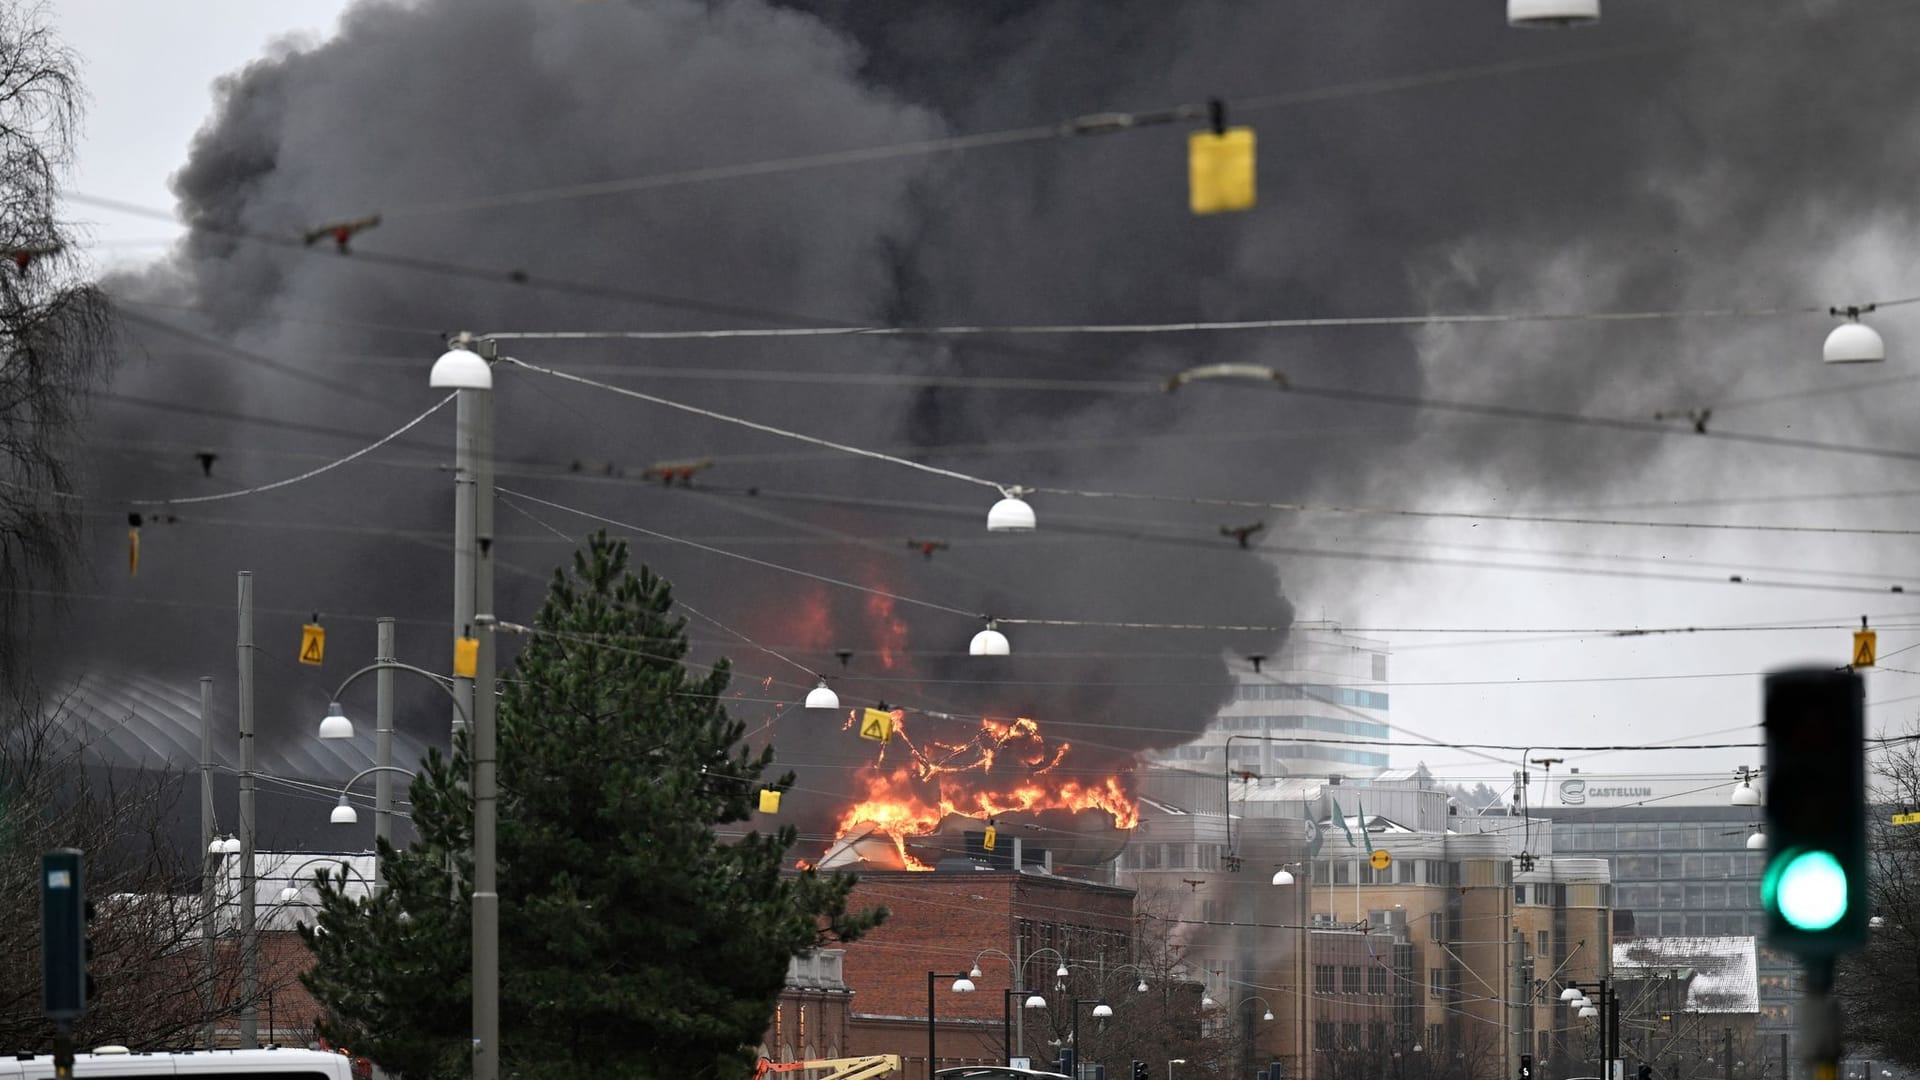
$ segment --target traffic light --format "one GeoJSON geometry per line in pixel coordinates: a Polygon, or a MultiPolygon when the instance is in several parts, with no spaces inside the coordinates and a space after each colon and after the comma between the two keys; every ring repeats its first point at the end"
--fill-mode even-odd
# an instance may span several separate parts
{"type": "Polygon", "coordinates": [[[1132,1060],[1132,1074],[1133,1080],[1148,1080],[1148,1067],[1146,1062],[1141,1060],[1132,1060]]]}
{"type": "Polygon", "coordinates": [[[1804,958],[1829,957],[1864,945],[1869,911],[1866,871],[1863,684],[1858,674],[1844,670],[1809,668],[1770,673],[1765,680],[1766,865],[1761,878],[1761,901],[1766,914],[1768,943],[1804,958]]]}
{"type": "Polygon", "coordinates": [[[65,1025],[85,1013],[88,986],[87,967],[87,904],[85,892],[83,853],[76,849],[60,849],[42,854],[41,900],[43,978],[43,1011],[48,1018],[65,1025]]]}
{"type": "Polygon", "coordinates": [[[1519,1074],[1520,1080],[1533,1080],[1533,1058],[1531,1054],[1522,1054],[1520,1058],[1520,1063],[1519,1074]]]}
{"type": "Polygon", "coordinates": [[[1637,1080],[1652,1080],[1653,1071],[1650,1065],[1644,1063],[1638,1066],[1637,1075],[1637,1080]]]}

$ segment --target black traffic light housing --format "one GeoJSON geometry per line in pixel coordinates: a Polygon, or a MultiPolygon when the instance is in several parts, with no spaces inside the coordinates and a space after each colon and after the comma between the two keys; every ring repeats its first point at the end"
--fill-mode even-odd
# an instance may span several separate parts
{"type": "Polygon", "coordinates": [[[1761,876],[1761,898],[1767,921],[1767,940],[1772,946],[1805,959],[1830,957],[1865,945],[1869,914],[1865,817],[1863,680],[1851,670],[1807,668],[1770,673],[1765,679],[1766,866],[1761,876]]]}
{"type": "Polygon", "coordinates": [[[1520,1058],[1520,1063],[1519,1074],[1520,1080],[1533,1080],[1533,1056],[1530,1054],[1522,1054],[1520,1058]]]}
{"type": "Polygon", "coordinates": [[[46,1016],[60,1024],[69,1023],[84,1014],[88,995],[87,954],[87,924],[90,909],[86,897],[83,853],[76,849],[57,849],[42,855],[41,900],[43,983],[43,1009],[46,1016]]]}
{"type": "Polygon", "coordinates": [[[1132,1074],[1133,1080],[1148,1080],[1148,1066],[1146,1062],[1137,1059],[1132,1061],[1132,1074]]]}
{"type": "Polygon", "coordinates": [[[1637,1075],[1637,1080],[1652,1080],[1653,1071],[1651,1066],[1644,1063],[1638,1066],[1637,1075]]]}

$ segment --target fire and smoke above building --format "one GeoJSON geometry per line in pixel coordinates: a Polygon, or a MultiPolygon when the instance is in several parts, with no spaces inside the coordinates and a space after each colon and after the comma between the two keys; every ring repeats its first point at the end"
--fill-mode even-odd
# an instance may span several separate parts
{"type": "MultiPolygon", "coordinates": [[[[1082,0],[917,3],[426,0],[357,5],[328,41],[283,47],[230,78],[173,184],[193,236],[151,271],[110,282],[126,313],[127,358],[85,436],[99,501],[210,493],[283,478],[367,444],[431,404],[424,374],[446,331],[1178,321],[1443,310],[1596,310],[1828,293],[1834,271],[1808,268],[1809,239],[1870,229],[1913,151],[1862,120],[1914,95],[1892,82],[1778,99],[1781,73],[1847,56],[1848,70],[1905,71],[1896,33],[1856,35],[1824,4],[1789,5],[1793,17],[1710,3],[1739,48],[1659,51],[1235,114],[1262,129],[1260,212],[1195,220],[1184,201],[1184,132],[1173,128],[594,195],[605,182],[1048,123],[1099,110],[1267,96],[1541,56],[1558,46],[1423,0],[1396,0],[1333,20],[1305,5],[1082,0]],[[378,215],[343,253],[298,241],[318,224],[378,215]],[[1856,167],[1818,170],[1821,197],[1772,214],[1817,159],[1856,167]]],[[[1582,493],[1656,460],[1662,442],[1541,424],[1465,422],[1397,404],[1427,396],[1626,410],[1617,388],[1718,386],[1768,328],[1730,334],[1676,373],[1672,326],[1612,323],[1552,329],[1307,330],[1271,335],[830,339],[778,342],[516,342],[518,355],[726,413],[1031,486],[1137,492],[1168,501],[1115,503],[1036,495],[1043,527],[1027,537],[985,536],[980,490],[501,370],[497,390],[500,481],[603,520],[501,500],[499,615],[528,621],[551,570],[586,530],[611,521],[696,611],[694,660],[736,659],[735,705],[800,773],[791,811],[824,836],[868,793],[873,745],[791,705],[824,673],[848,704],[900,706],[916,746],[977,746],[992,725],[1036,724],[1053,792],[1118,790],[1139,753],[1186,743],[1230,700],[1247,656],[1277,654],[1303,589],[1343,598],[1373,569],[1353,552],[1377,523],[1274,516],[1246,549],[1219,531],[1247,524],[1179,498],[1395,503],[1472,475],[1510,495],[1582,493]],[[1170,373],[1228,360],[1262,364],[1352,396],[1345,406],[1236,385],[1160,391],[1170,373]],[[1076,626],[1007,625],[1011,657],[965,655],[980,616],[1081,622],[1076,626]],[[641,479],[651,465],[698,461],[684,483],[641,479]],[[1141,632],[1122,622],[1270,628],[1141,632]]],[[[254,571],[264,644],[322,611],[335,656],[371,655],[374,615],[399,616],[401,658],[437,658],[447,635],[450,417],[431,421],[352,469],[145,529],[138,580],[107,570],[40,640],[76,671],[122,668],[179,685],[230,665],[232,574],[254,571]]],[[[260,682],[262,740],[303,738],[314,694],[291,669],[265,668],[260,682]]],[[[1647,5],[1609,15],[1593,47],[1684,35],[1695,6],[1647,5]]],[[[124,514],[101,513],[88,550],[102,568],[124,567],[124,514]]],[[[444,739],[444,707],[407,688],[401,723],[423,738],[444,739]]],[[[964,770],[921,807],[982,810],[964,770]]],[[[996,798],[1023,782],[994,772],[996,798]]],[[[914,771],[896,746],[883,767],[914,771]]]]}

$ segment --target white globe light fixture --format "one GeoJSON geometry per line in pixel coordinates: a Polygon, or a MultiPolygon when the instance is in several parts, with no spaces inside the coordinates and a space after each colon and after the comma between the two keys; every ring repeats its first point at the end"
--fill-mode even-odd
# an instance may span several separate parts
{"type": "Polygon", "coordinates": [[[290,885],[283,888],[279,894],[279,901],[282,903],[289,903],[295,901],[299,895],[298,889],[290,885]]]}
{"type": "Polygon", "coordinates": [[[972,992],[975,990],[975,986],[971,979],[966,977],[962,977],[954,981],[951,988],[954,992],[963,993],[972,992]]]}
{"type": "Polygon", "coordinates": [[[1141,977],[1136,986],[1136,992],[1144,993],[1149,989],[1145,979],[1141,977]]]}
{"type": "Polygon", "coordinates": [[[1525,28],[1550,28],[1589,25],[1600,20],[1600,0],[1508,0],[1507,9],[1508,21],[1511,26],[1525,28]]]}
{"type": "Polygon", "coordinates": [[[353,737],[354,731],[352,723],[345,715],[339,702],[335,701],[329,703],[327,714],[320,724],[318,734],[320,739],[348,739],[353,737]]]}
{"type": "Polygon", "coordinates": [[[431,388],[451,389],[488,390],[492,388],[491,368],[487,361],[471,350],[455,348],[446,352],[431,366],[429,383],[431,388]]]}
{"type": "Polygon", "coordinates": [[[969,979],[977,979],[983,977],[983,973],[977,961],[973,966],[968,974],[969,979]]]}
{"type": "Polygon", "coordinates": [[[987,529],[991,532],[1032,532],[1036,527],[1036,519],[1033,509],[1023,498],[1024,488],[1003,488],[1003,497],[990,508],[987,521],[987,529]]]}
{"type": "Polygon", "coordinates": [[[1070,973],[1066,964],[1063,960],[1056,969],[1055,975],[1057,979],[1064,979],[1068,977],[1070,973]]]}
{"type": "Polygon", "coordinates": [[[1763,832],[1757,830],[1745,840],[1745,848],[1754,852],[1766,849],[1766,838],[1763,832]]]}
{"type": "Polygon", "coordinates": [[[330,815],[330,822],[334,824],[357,824],[357,813],[355,809],[348,801],[347,797],[343,792],[330,815]]]}
{"type": "Polygon", "coordinates": [[[242,847],[241,843],[236,836],[230,834],[222,841],[218,841],[221,854],[240,854],[242,847]]]}
{"type": "Polygon", "coordinates": [[[1742,783],[1736,788],[1731,797],[1731,805],[1739,807],[1755,807],[1761,805],[1762,801],[1758,790],[1753,787],[1750,779],[1743,779],[1742,783]]]}
{"type": "Polygon", "coordinates": [[[988,619],[984,629],[976,633],[970,641],[969,652],[970,656],[1005,656],[1010,654],[1010,644],[1006,636],[998,630],[994,620],[988,619]]]}
{"type": "Polygon", "coordinates": [[[1874,305],[1830,308],[1830,315],[1843,316],[1847,319],[1828,334],[1823,347],[1823,360],[1830,364],[1881,362],[1885,360],[1885,345],[1881,335],[1871,327],[1859,321],[1860,314],[1874,310],[1874,305]]]}
{"type": "Polygon", "coordinates": [[[1046,1007],[1046,1000],[1040,993],[1033,993],[1026,998],[1024,1002],[1024,1007],[1028,1009],[1042,1009],[1046,1007]]]}
{"type": "Polygon", "coordinates": [[[1113,1014],[1113,1010],[1103,999],[1091,1010],[1091,1015],[1096,1018],[1110,1018],[1113,1014]]]}
{"type": "Polygon", "coordinates": [[[1589,1004],[1579,1010],[1578,1014],[1581,1019],[1593,1019],[1598,1017],[1599,1013],[1597,1008],[1589,1004]]]}
{"type": "Polygon", "coordinates": [[[829,687],[825,676],[820,676],[818,685],[807,693],[803,706],[809,709],[836,710],[841,706],[837,694],[829,687]]]}
{"type": "Polygon", "coordinates": [[[1266,1009],[1262,1018],[1265,1021],[1272,1021],[1275,1019],[1275,1015],[1270,1008],[1266,1009]]]}
{"type": "Polygon", "coordinates": [[[1275,886],[1289,886],[1295,883],[1294,875],[1286,868],[1281,868],[1271,877],[1271,884],[1275,886]]]}
{"type": "Polygon", "coordinates": [[[1564,989],[1559,997],[1562,1002],[1571,1002],[1579,999],[1583,997],[1582,992],[1577,988],[1571,986],[1564,989]]]}

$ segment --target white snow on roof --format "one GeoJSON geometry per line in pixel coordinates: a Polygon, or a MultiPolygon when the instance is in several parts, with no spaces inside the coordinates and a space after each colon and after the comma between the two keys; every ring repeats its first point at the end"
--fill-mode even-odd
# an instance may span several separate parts
{"type": "Polygon", "coordinates": [[[1748,936],[1641,938],[1614,944],[1612,960],[1615,979],[1651,978],[1678,969],[1689,969],[1693,974],[1688,984],[1687,1011],[1697,1013],[1756,1013],[1759,1008],[1755,937],[1748,936]]]}

